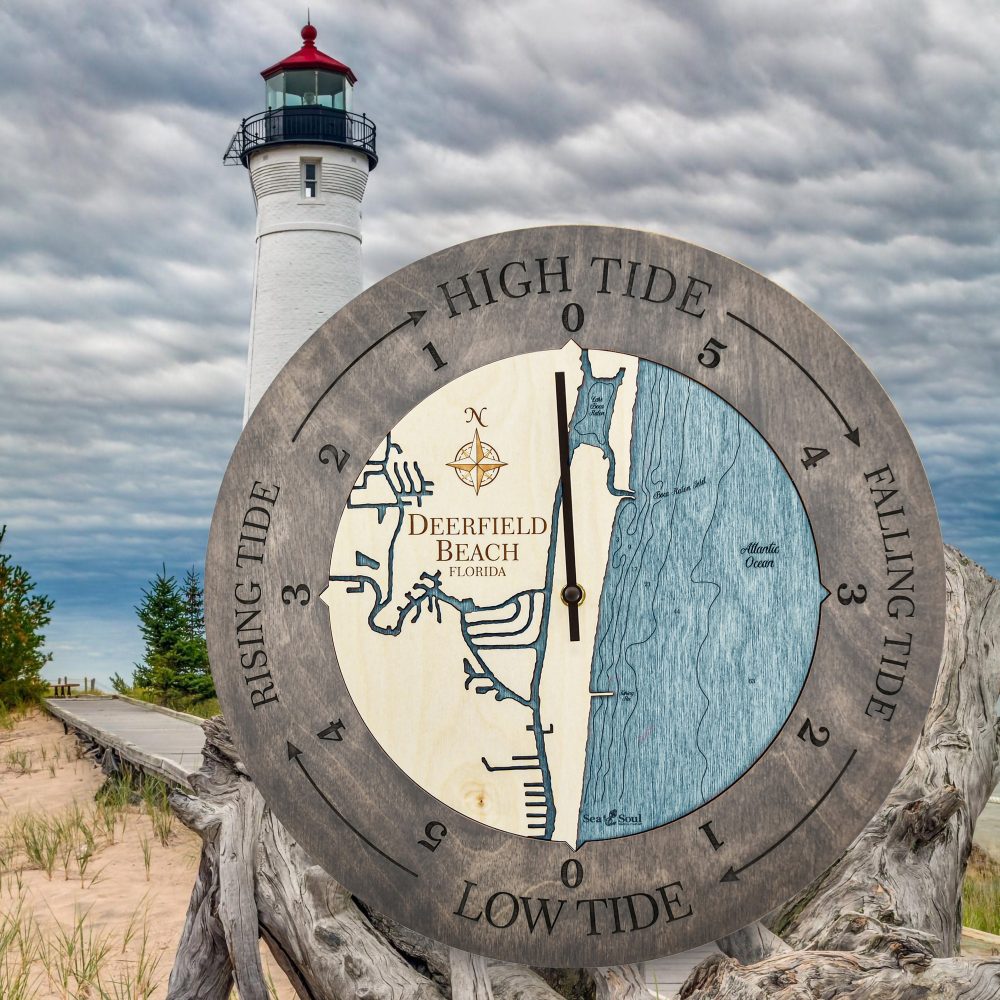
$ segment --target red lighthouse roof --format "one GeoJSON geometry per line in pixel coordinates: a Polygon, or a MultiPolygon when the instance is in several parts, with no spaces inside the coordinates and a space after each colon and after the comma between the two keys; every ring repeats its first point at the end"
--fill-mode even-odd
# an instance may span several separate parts
{"type": "Polygon", "coordinates": [[[353,86],[358,81],[351,68],[317,49],[315,45],[317,30],[310,23],[302,28],[301,34],[303,45],[300,50],[277,63],[262,71],[261,75],[265,80],[278,73],[286,70],[309,69],[323,69],[339,73],[345,76],[353,86]]]}

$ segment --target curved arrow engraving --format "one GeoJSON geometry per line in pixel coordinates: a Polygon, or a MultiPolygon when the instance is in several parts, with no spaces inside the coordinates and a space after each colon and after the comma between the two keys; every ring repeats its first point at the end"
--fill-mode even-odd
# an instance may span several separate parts
{"type": "Polygon", "coordinates": [[[857,750],[853,749],[846,762],[832,783],[818,800],[800,820],[778,840],[750,861],[738,868],[730,867],[721,878],[719,882],[734,882],[739,881],[739,875],[760,861],[779,846],[802,826],[827,798],[839,782],[856,756],[857,750]]]}
{"type": "Polygon", "coordinates": [[[371,841],[346,818],[319,787],[301,760],[302,750],[289,741],[287,741],[288,760],[294,760],[310,784],[330,809],[341,821],[347,827],[371,849],[395,866],[415,878],[419,877],[418,874],[394,859],[371,841]]]}
{"type": "Polygon", "coordinates": [[[860,447],[860,427],[852,427],[850,423],[832,398],[812,374],[792,355],[784,348],[771,338],[744,319],[732,313],[727,311],[726,315],[762,338],[778,350],[802,371],[824,397],[847,429],[847,433],[843,435],[856,446],[860,447]]]}
{"type": "Polygon", "coordinates": [[[380,337],[364,350],[345,367],[322,393],[314,403],[293,435],[291,441],[295,442],[306,424],[320,404],[347,372],[372,350],[389,337],[411,323],[415,327],[425,315],[426,310],[408,311],[408,318],[380,337]]]}

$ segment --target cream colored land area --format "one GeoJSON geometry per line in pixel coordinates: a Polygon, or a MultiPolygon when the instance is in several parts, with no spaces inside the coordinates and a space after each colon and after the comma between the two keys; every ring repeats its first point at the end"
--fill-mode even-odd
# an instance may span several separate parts
{"type": "MultiPolygon", "coordinates": [[[[163,997],[198,869],[200,839],[174,819],[160,821],[169,825],[164,844],[142,804],[126,806],[113,820],[101,820],[93,797],[105,778],[92,760],[80,758],[75,738],[64,735],[61,724],[45,714],[33,713],[0,734],[0,923],[4,945],[0,950],[0,997],[14,996],[14,984],[22,972],[27,978],[27,990],[16,994],[38,1000],[72,997],[163,997]],[[51,862],[51,877],[44,869],[46,850],[34,859],[27,857],[24,846],[33,833],[36,844],[60,844],[51,862]],[[58,837],[58,830],[71,824],[76,838],[58,837]],[[147,871],[143,845],[150,857],[147,871]]],[[[269,955],[265,955],[265,970],[275,984],[275,997],[291,1000],[296,994],[269,955]]]]}
{"type": "MultiPolygon", "coordinates": [[[[537,836],[547,817],[537,792],[542,777],[532,725],[532,683],[538,639],[546,640],[539,703],[547,757],[556,809],[556,838],[575,843],[590,707],[589,680],[600,596],[617,498],[608,491],[608,462],[600,448],[581,443],[572,462],[578,578],[588,595],[581,609],[582,642],[568,642],[568,612],[557,596],[566,582],[561,521],[556,538],[552,604],[545,636],[540,636],[549,597],[543,593],[552,538],[550,526],[560,473],[554,373],[565,372],[570,415],[583,379],[579,348],[571,342],[562,351],[533,354],[490,365],[453,382],[415,408],[397,426],[363,471],[341,523],[331,562],[331,584],[325,595],[341,671],[364,720],[387,753],[420,785],[452,807],[481,822],[519,834],[537,836]],[[477,434],[505,465],[477,493],[448,466],[477,434]],[[451,601],[428,597],[435,584],[451,601]]],[[[612,378],[625,367],[608,435],[617,457],[616,488],[626,490],[637,362],[631,357],[595,353],[589,356],[595,378],[612,378]]]]}
{"type": "MultiPolygon", "coordinates": [[[[515,759],[535,757],[531,711],[511,698],[497,703],[493,694],[475,695],[482,681],[472,681],[467,688],[463,662],[472,657],[462,637],[458,611],[442,604],[441,619],[425,611],[417,621],[409,623],[397,638],[372,637],[363,616],[346,613],[333,587],[327,593],[334,619],[339,661],[346,663],[341,649],[369,649],[364,660],[351,658],[343,668],[352,695],[368,727],[390,757],[417,782],[447,804],[476,820],[521,834],[529,834],[523,782],[537,780],[536,770],[524,770],[532,761],[515,759]],[[484,756],[491,767],[516,766],[518,770],[490,772],[483,763],[484,756]]],[[[487,662],[505,682],[519,682],[519,689],[528,690],[534,658],[521,649],[489,653],[487,662]]]]}

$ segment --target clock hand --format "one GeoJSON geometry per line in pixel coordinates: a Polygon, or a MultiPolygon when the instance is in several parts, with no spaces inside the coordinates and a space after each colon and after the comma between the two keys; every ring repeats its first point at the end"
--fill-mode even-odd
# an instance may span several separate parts
{"type": "Polygon", "coordinates": [[[565,372],[555,372],[556,403],[560,462],[560,479],[562,495],[562,506],[566,583],[560,594],[568,609],[570,641],[580,641],[579,606],[583,598],[583,591],[577,581],[569,445],[565,376],[565,372]]]}

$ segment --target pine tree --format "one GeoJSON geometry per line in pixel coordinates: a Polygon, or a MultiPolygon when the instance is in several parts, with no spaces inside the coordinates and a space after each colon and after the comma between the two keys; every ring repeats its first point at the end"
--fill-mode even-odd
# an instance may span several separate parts
{"type": "Polygon", "coordinates": [[[204,593],[200,578],[193,566],[185,575],[183,589],[183,595],[188,632],[191,637],[204,637],[205,632],[204,611],[204,593]]]}
{"type": "MultiPolygon", "coordinates": [[[[54,603],[46,596],[34,594],[35,584],[28,572],[20,566],[13,563],[9,554],[0,551],[0,705],[11,707],[23,701],[35,699],[46,689],[39,673],[46,662],[51,661],[52,655],[42,651],[45,637],[41,630],[49,624],[54,603]]],[[[6,525],[0,528],[0,546],[6,533],[6,525]]]]}
{"type": "Polygon", "coordinates": [[[183,633],[185,621],[185,605],[174,576],[167,576],[165,564],[150,583],[149,590],[142,590],[143,600],[135,609],[140,621],[140,628],[145,644],[145,663],[135,665],[133,684],[142,687],[157,687],[153,677],[154,665],[172,650],[183,633]]]}
{"type": "MultiPolygon", "coordinates": [[[[144,663],[136,664],[131,686],[151,690],[159,700],[176,703],[180,699],[198,700],[213,696],[215,692],[209,668],[204,628],[203,591],[199,576],[193,568],[186,574],[182,590],[164,566],[143,592],[143,599],[136,608],[145,645],[144,663]]],[[[128,687],[117,677],[112,680],[116,689],[122,691],[128,687]]]]}

